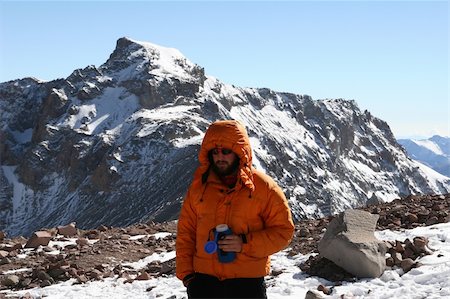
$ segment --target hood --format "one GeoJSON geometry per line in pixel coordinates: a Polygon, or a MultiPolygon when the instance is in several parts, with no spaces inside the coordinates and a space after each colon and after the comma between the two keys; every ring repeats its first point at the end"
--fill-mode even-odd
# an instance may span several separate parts
{"type": "Polygon", "coordinates": [[[228,148],[237,154],[240,160],[238,175],[244,185],[253,191],[254,189],[252,170],[252,152],[248,135],[244,126],[242,123],[236,120],[222,120],[212,123],[206,132],[199,153],[199,159],[200,165],[196,173],[196,176],[203,175],[208,172],[210,166],[210,162],[208,158],[208,152],[217,147],[228,148]]]}

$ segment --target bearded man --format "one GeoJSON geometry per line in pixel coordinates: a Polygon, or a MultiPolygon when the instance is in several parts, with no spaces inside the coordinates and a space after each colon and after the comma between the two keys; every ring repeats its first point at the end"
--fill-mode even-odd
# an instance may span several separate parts
{"type": "Polygon", "coordinates": [[[272,178],[252,167],[252,152],[248,136],[244,126],[240,122],[233,120],[225,120],[212,123],[205,134],[199,153],[200,165],[196,171],[191,185],[185,197],[178,222],[178,228],[176,244],[176,275],[186,285],[188,298],[267,298],[264,277],[270,273],[270,256],[286,247],[291,241],[294,230],[291,213],[286,199],[281,189],[272,178]],[[219,227],[228,227],[227,234],[219,232],[219,227]],[[213,248],[216,242],[218,249],[213,248]]]}

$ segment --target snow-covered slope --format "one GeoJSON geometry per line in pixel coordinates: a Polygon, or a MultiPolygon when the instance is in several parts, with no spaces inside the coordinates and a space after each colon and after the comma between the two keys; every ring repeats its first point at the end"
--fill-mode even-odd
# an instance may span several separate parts
{"type": "Polygon", "coordinates": [[[325,215],[370,202],[383,201],[410,194],[445,193],[450,192],[450,179],[430,175],[409,158],[397,143],[387,123],[358,108],[356,102],[337,99],[314,101],[309,96],[278,92],[263,88],[241,88],[225,84],[205,74],[203,68],[187,60],[179,51],[121,37],[107,62],[98,68],[91,66],[76,70],[67,78],[44,82],[32,78],[0,83],[0,227],[11,235],[28,234],[40,227],[49,227],[74,221],[82,228],[91,228],[103,224],[121,226],[144,220],[168,220],[177,218],[179,207],[197,164],[197,151],[206,128],[213,120],[234,118],[246,123],[254,150],[255,166],[261,168],[275,178],[285,191],[296,219],[325,215]]]}
{"type": "Polygon", "coordinates": [[[443,137],[436,135],[428,139],[419,140],[411,139],[399,139],[398,142],[400,144],[405,148],[408,154],[411,158],[420,162],[428,166],[438,172],[450,178],[450,137],[443,137]]]}
{"type": "MultiPolygon", "coordinates": [[[[320,285],[332,291],[329,296],[319,292],[323,298],[337,298],[381,299],[400,298],[404,299],[417,298],[450,298],[450,281],[448,277],[450,273],[450,223],[441,223],[432,226],[400,231],[385,230],[376,232],[376,237],[381,240],[391,241],[408,239],[412,240],[418,236],[425,237],[429,240],[428,247],[433,250],[433,254],[425,256],[418,260],[420,266],[406,273],[399,267],[387,270],[379,278],[369,279],[359,279],[353,282],[335,283],[319,277],[309,275],[299,269],[299,265],[316,253],[289,255],[288,250],[282,251],[272,256],[272,269],[277,275],[266,278],[268,298],[284,299],[291,298],[304,298],[309,290],[316,291],[320,285]]],[[[152,277],[148,280],[136,280],[131,283],[126,283],[127,279],[117,275],[97,281],[91,281],[84,284],[77,284],[75,278],[54,285],[18,291],[3,291],[8,296],[22,297],[27,295],[32,298],[46,298],[50,299],[73,298],[107,298],[111,299],[132,298],[148,298],[177,299],[186,298],[186,289],[181,282],[173,275],[164,275],[160,277],[152,277]]],[[[138,270],[151,261],[157,261],[164,262],[175,257],[175,251],[163,252],[159,254],[154,253],[138,262],[130,264],[130,268],[138,270]]],[[[7,272],[12,275],[21,271],[20,270],[7,272]]]]}

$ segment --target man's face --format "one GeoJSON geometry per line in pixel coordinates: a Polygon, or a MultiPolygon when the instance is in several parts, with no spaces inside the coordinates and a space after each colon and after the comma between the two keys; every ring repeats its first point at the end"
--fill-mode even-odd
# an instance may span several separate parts
{"type": "Polygon", "coordinates": [[[234,152],[229,149],[223,148],[216,148],[212,150],[212,157],[216,172],[221,175],[229,175],[233,173],[237,168],[236,162],[237,164],[238,156],[234,152]]]}

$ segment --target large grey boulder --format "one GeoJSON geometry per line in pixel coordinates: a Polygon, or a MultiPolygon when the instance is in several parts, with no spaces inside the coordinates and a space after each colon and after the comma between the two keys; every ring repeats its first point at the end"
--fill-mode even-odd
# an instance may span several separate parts
{"type": "Polygon", "coordinates": [[[330,260],[350,273],[361,278],[365,277],[372,278],[378,277],[385,271],[385,263],[386,245],[375,237],[374,233],[379,216],[360,210],[347,210],[333,219],[328,226],[327,230],[318,245],[320,255],[330,260]]]}

